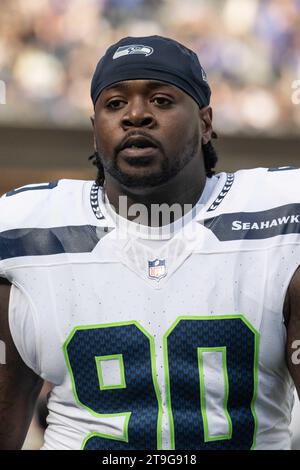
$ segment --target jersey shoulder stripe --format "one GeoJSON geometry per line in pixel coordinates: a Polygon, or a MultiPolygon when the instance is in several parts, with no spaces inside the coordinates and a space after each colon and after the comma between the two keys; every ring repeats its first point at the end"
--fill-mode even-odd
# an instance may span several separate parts
{"type": "Polygon", "coordinates": [[[300,204],[289,204],[268,210],[256,212],[245,212],[227,213],[211,218],[205,220],[204,225],[213,232],[220,241],[247,240],[255,240],[271,238],[279,235],[300,234],[300,204]]]}
{"type": "Polygon", "coordinates": [[[29,256],[39,256],[69,253],[82,253],[91,252],[99,241],[97,227],[89,225],[83,226],[73,226],[46,228],[40,228],[18,229],[6,231],[0,233],[0,260],[29,256]]]}

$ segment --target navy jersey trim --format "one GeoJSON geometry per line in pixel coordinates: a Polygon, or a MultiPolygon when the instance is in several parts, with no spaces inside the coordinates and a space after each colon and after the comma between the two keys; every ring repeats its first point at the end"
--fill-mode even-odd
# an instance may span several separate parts
{"type": "Polygon", "coordinates": [[[230,241],[247,239],[248,240],[255,240],[271,238],[275,236],[300,233],[300,204],[289,204],[268,210],[257,212],[242,212],[223,214],[213,218],[205,219],[204,226],[213,232],[216,237],[221,241],[230,241]]]}
{"type": "Polygon", "coordinates": [[[28,185],[20,188],[14,189],[6,193],[5,197],[10,197],[23,192],[38,190],[48,190],[57,187],[59,180],[51,182],[40,184],[32,185],[28,185]]]}
{"type": "Polygon", "coordinates": [[[299,170],[299,168],[298,167],[290,166],[282,166],[278,167],[279,166],[275,167],[268,168],[268,172],[275,172],[286,171],[295,170],[299,170]]]}
{"type": "Polygon", "coordinates": [[[100,209],[99,204],[99,199],[98,201],[99,193],[99,186],[94,182],[91,188],[90,195],[90,201],[91,207],[95,216],[98,220],[102,220],[105,219],[105,218],[100,209]]]}
{"type": "Polygon", "coordinates": [[[207,211],[208,212],[215,211],[213,210],[217,209],[227,195],[233,184],[235,177],[233,173],[228,173],[226,179],[225,183],[221,191],[217,197],[210,206],[207,211]]]}
{"type": "Polygon", "coordinates": [[[94,249],[96,245],[110,230],[109,228],[86,225],[82,226],[71,226],[48,228],[35,228],[17,229],[6,231],[0,233],[0,260],[30,256],[35,256],[52,255],[66,253],[85,253],[90,252],[94,249]]]}

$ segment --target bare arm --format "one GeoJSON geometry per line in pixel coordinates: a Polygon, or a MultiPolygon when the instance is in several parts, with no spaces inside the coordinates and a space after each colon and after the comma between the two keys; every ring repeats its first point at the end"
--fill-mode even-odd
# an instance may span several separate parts
{"type": "Polygon", "coordinates": [[[290,283],[285,302],[284,313],[287,325],[287,332],[286,355],[288,368],[295,384],[300,400],[300,268],[298,268],[290,283]]]}
{"type": "Polygon", "coordinates": [[[0,450],[12,450],[21,449],[24,441],[33,415],[34,407],[42,386],[43,380],[24,364],[14,344],[10,333],[8,321],[8,304],[9,300],[10,286],[0,283],[0,339],[5,345],[5,360],[6,364],[0,364],[0,450]]]}

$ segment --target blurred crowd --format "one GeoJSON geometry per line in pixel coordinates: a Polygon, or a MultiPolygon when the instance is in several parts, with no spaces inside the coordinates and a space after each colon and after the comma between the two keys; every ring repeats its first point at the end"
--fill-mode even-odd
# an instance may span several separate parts
{"type": "Polygon", "coordinates": [[[82,0],[2,0],[0,7],[0,77],[7,85],[7,106],[0,106],[0,121],[54,123],[67,126],[88,126],[92,109],[89,94],[90,82],[96,63],[109,45],[123,36],[133,36],[157,34],[173,37],[196,51],[202,64],[206,70],[213,92],[214,121],[216,129],[223,133],[255,133],[286,134],[296,133],[300,127],[300,106],[292,103],[293,83],[300,78],[300,0],[82,0]]]}

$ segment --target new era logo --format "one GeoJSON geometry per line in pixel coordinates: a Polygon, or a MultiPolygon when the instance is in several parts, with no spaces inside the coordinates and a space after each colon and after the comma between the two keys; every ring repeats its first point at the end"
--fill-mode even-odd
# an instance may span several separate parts
{"type": "Polygon", "coordinates": [[[133,45],[122,46],[117,49],[113,56],[113,60],[123,56],[138,54],[139,55],[143,55],[148,56],[152,54],[154,50],[153,48],[149,46],[133,44],[133,45]]]}

